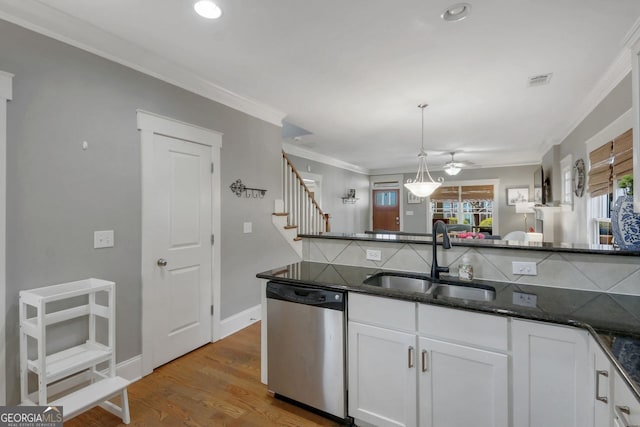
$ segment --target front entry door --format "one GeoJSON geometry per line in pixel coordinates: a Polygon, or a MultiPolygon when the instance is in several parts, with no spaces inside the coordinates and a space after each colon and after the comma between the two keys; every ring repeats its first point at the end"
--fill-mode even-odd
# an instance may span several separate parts
{"type": "Polygon", "coordinates": [[[153,368],[159,366],[211,341],[212,337],[212,319],[211,315],[212,293],[212,193],[211,170],[211,147],[155,134],[153,146],[153,215],[154,244],[152,249],[154,253],[153,296],[153,368]]]}
{"type": "Polygon", "coordinates": [[[400,231],[400,219],[399,196],[399,189],[394,189],[392,190],[373,190],[373,230],[400,231]]]}

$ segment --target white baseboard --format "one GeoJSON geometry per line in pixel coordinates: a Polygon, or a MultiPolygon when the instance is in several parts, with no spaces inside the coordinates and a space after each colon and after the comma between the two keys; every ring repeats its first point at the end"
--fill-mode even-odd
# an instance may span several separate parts
{"type": "Polygon", "coordinates": [[[219,335],[221,339],[233,334],[256,322],[261,320],[261,305],[259,304],[225,319],[221,320],[220,325],[221,330],[219,335]]]}
{"type": "Polygon", "coordinates": [[[134,382],[138,380],[142,377],[142,355],[138,355],[126,360],[121,362],[116,365],[116,371],[117,375],[131,382],[134,382]]]}

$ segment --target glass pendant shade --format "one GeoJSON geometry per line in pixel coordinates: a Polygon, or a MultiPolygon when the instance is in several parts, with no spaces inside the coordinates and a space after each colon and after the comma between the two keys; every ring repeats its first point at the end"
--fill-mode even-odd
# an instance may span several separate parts
{"type": "Polygon", "coordinates": [[[403,186],[417,197],[429,197],[436,189],[442,185],[442,178],[436,181],[432,178],[427,168],[426,154],[423,150],[418,156],[418,171],[414,180],[409,179],[403,186]]]}
{"type": "Polygon", "coordinates": [[[456,175],[463,169],[452,164],[449,164],[445,166],[444,171],[449,175],[456,175]]]}

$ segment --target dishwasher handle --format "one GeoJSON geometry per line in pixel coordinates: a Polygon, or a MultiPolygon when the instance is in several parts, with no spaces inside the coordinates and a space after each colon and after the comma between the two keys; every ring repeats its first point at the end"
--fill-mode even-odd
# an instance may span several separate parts
{"type": "Polygon", "coordinates": [[[268,282],[266,292],[267,298],[308,305],[342,311],[345,309],[344,296],[344,292],[299,286],[290,284],[275,282],[268,282]]]}

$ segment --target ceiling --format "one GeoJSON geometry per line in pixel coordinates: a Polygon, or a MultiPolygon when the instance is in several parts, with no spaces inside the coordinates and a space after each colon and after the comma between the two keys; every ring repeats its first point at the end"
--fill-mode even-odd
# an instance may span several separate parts
{"type": "Polygon", "coordinates": [[[143,53],[147,71],[163,76],[163,67],[179,70],[202,84],[212,84],[286,114],[285,142],[368,169],[415,167],[421,136],[420,102],[431,104],[424,112],[425,142],[430,167],[436,169],[451,159],[448,152],[456,151],[456,161],[471,161],[481,167],[537,163],[551,144],[558,143],[576,123],[594,88],[622,53],[625,38],[640,15],[639,0],[470,0],[471,14],[460,22],[445,22],[439,15],[456,0],[397,0],[218,0],[224,16],[212,22],[194,14],[191,0],[111,0],[104,2],[81,0],[0,0],[0,17],[19,16],[14,22],[34,22],[40,32],[61,34],[89,50],[104,52],[105,39],[111,39],[109,56],[125,58],[124,63],[132,63],[131,45],[143,53]],[[528,88],[528,77],[553,72],[550,84],[528,88]],[[308,134],[294,139],[297,129],[308,134]]]}

